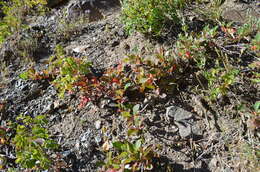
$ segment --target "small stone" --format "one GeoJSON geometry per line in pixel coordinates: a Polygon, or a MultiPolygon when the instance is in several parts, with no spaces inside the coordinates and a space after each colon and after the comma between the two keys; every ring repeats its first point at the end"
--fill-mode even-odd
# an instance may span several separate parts
{"type": "Polygon", "coordinates": [[[96,136],[95,139],[96,143],[100,144],[99,143],[103,140],[102,139],[100,136],[96,136]]]}
{"type": "Polygon", "coordinates": [[[71,154],[71,152],[72,151],[69,150],[61,152],[61,154],[63,157],[64,158],[71,154]]]}
{"type": "Polygon", "coordinates": [[[71,50],[74,52],[79,53],[84,53],[87,47],[88,46],[79,46],[71,50]]]}
{"type": "Polygon", "coordinates": [[[58,100],[56,100],[53,105],[54,105],[54,109],[58,108],[60,105],[60,101],[58,100]]]}
{"type": "Polygon", "coordinates": [[[98,131],[101,127],[101,121],[99,120],[95,122],[95,127],[98,131]]]}
{"type": "Polygon", "coordinates": [[[84,142],[82,143],[81,143],[84,148],[89,148],[91,146],[90,143],[91,142],[84,142]]]}

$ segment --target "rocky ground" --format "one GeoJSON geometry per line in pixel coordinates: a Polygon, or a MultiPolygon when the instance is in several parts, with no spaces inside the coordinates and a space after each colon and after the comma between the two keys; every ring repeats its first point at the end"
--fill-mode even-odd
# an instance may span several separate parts
{"type": "MultiPolygon", "coordinates": [[[[124,138],[127,132],[126,123],[123,117],[116,115],[113,110],[114,106],[109,100],[103,99],[98,102],[91,102],[79,109],[80,102],[78,93],[68,94],[62,99],[58,95],[56,88],[46,80],[23,80],[18,75],[27,70],[29,64],[39,70],[47,68],[46,60],[54,53],[54,49],[57,44],[61,44],[65,49],[67,55],[71,55],[79,58],[87,56],[89,60],[93,62],[94,66],[93,72],[99,75],[103,70],[116,64],[127,55],[139,51],[145,56],[149,55],[160,47],[169,48],[174,43],[174,38],[167,38],[160,40],[151,40],[140,34],[136,33],[130,36],[126,34],[120,20],[120,4],[116,1],[93,1],[93,7],[87,3],[81,7],[80,1],[76,0],[53,5],[52,11],[46,16],[28,19],[30,30],[19,35],[11,36],[1,48],[1,65],[5,67],[1,70],[0,93],[0,126],[6,126],[9,120],[14,120],[20,113],[34,117],[43,114],[48,114],[50,132],[60,146],[59,153],[64,164],[63,171],[98,171],[97,162],[104,160],[105,155],[101,148],[107,140],[115,140],[124,138]],[[69,11],[67,18],[75,20],[80,24],[69,27],[64,26],[60,19],[64,11],[69,11]],[[25,62],[19,51],[25,48],[30,48],[31,62],[25,62]],[[37,47],[28,43],[21,46],[18,42],[28,37],[31,42],[35,41],[34,35],[40,34],[37,40],[37,47]],[[78,21],[72,16],[78,16],[83,10],[89,17],[87,22],[78,21]]],[[[255,128],[251,116],[253,112],[251,106],[260,99],[259,84],[251,84],[248,79],[252,73],[248,70],[247,65],[253,62],[259,63],[259,56],[245,53],[241,56],[235,58],[241,58],[241,62],[234,61],[241,69],[242,79],[232,86],[232,92],[212,104],[205,102],[201,95],[191,91],[195,85],[190,79],[191,71],[187,68],[187,76],[180,76],[179,88],[174,89],[172,93],[154,98],[146,97],[138,101],[141,104],[144,124],[144,136],[147,143],[160,146],[156,151],[159,156],[155,161],[158,166],[152,171],[255,171],[260,170],[259,159],[254,159],[252,155],[258,150],[259,155],[259,124],[255,128]],[[240,103],[245,105],[244,110],[237,110],[240,103]]],[[[244,12],[249,7],[253,16],[260,17],[258,1],[248,2],[240,1],[234,2],[228,1],[227,6],[222,6],[225,10],[223,18],[246,24],[246,19],[244,12]]],[[[0,155],[6,157],[11,162],[15,159],[14,151],[8,146],[0,144],[0,155]]],[[[230,50],[235,53],[240,51],[240,49],[230,50]]],[[[259,66],[255,70],[259,72],[259,66]]],[[[66,24],[70,21],[65,19],[66,24]]]]}

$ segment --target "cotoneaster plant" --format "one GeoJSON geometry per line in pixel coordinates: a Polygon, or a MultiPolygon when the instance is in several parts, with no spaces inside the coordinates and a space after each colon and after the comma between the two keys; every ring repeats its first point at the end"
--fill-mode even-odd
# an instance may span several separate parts
{"type": "Polygon", "coordinates": [[[153,151],[153,147],[151,146],[144,146],[143,141],[144,140],[140,139],[136,141],[132,143],[133,142],[123,141],[117,141],[112,143],[112,146],[115,151],[114,154],[112,150],[108,151],[106,160],[102,163],[103,167],[102,171],[109,171],[114,172],[119,171],[123,171],[127,172],[128,171],[151,170],[153,169],[153,165],[152,160],[156,155],[153,151]]]}
{"type": "Polygon", "coordinates": [[[12,138],[12,143],[14,144],[16,152],[16,158],[15,162],[21,166],[22,168],[29,169],[39,170],[40,169],[49,169],[52,165],[52,160],[49,155],[50,151],[58,148],[58,144],[53,140],[50,137],[46,128],[47,121],[45,116],[41,115],[34,118],[27,116],[21,115],[17,117],[18,123],[12,124],[17,127],[15,128],[16,133],[14,138],[12,138]]]}

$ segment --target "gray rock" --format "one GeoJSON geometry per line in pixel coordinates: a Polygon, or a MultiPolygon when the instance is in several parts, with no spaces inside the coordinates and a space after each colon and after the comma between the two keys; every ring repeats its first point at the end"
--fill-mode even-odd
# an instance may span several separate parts
{"type": "Polygon", "coordinates": [[[167,108],[166,111],[166,117],[169,118],[173,118],[175,122],[176,121],[180,121],[187,120],[191,119],[193,115],[191,115],[193,114],[179,107],[175,106],[171,106],[167,108]]]}
{"type": "Polygon", "coordinates": [[[166,109],[166,119],[170,122],[172,117],[174,124],[178,127],[180,136],[183,138],[193,137],[196,136],[200,135],[201,132],[195,121],[194,123],[194,119],[193,114],[179,107],[175,106],[171,106],[166,109]]]}

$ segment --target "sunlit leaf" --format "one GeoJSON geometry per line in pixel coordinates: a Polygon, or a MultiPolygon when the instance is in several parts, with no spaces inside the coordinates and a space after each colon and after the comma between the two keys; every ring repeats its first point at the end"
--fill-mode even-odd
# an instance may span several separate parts
{"type": "Polygon", "coordinates": [[[140,108],[140,104],[136,104],[133,108],[133,114],[135,114],[133,115],[138,114],[140,108]]]}

